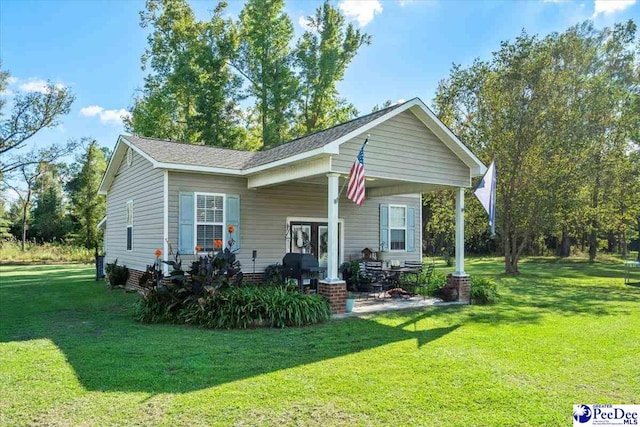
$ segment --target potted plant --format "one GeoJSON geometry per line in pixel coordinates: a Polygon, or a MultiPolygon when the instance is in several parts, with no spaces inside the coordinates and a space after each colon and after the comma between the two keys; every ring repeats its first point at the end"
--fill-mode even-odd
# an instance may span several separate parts
{"type": "Polygon", "coordinates": [[[346,312],[348,313],[352,312],[355,305],[356,296],[355,294],[351,292],[347,292],[346,303],[346,312]]]}

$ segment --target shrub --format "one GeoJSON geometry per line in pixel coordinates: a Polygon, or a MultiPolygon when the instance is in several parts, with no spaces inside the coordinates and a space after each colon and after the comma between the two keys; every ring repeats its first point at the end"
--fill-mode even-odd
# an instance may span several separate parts
{"type": "Polygon", "coordinates": [[[277,263],[266,267],[263,274],[263,279],[265,283],[270,284],[284,284],[283,273],[283,267],[281,264],[277,263]]]}
{"type": "Polygon", "coordinates": [[[172,293],[157,293],[151,298],[147,297],[140,300],[136,307],[136,320],[147,323],[176,322],[197,325],[209,328],[225,329],[264,326],[278,327],[310,325],[328,320],[332,314],[328,303],[322,296],[302,294],[298,292],[290,292],[286,288],[273,286],[248,286],[244,287],[232,287],[221,290],[209,292],[196,300],[181,300],[172,293]]]}
{"type": "Polygon", "coordinates": [[[342,263],[339,268],[347,285],[347,289],[351,291],[357,291],[358,285],[361,282],[362,278],[360,274],[360,261],[355,260],[342,263]]]}
{"type": "MultiPolygon", "coordinates": [[[[445,287],[447,283],[446,276],[444,273],[436,269],[433,272],[425,291],[428,296],[437,297],[441,296],[441,289],[445,287]]],[[[425,278],[421,277],[421,283],[426,283],[427,281],[426,276],[425,278]]]]}
{"type": "Polygon", "coordinates": [[[119,287],[123,287],[126,285],[129,275],[129,271],[125,265],[117,265],[117,259],[112,263],[107,263],[105,267],[105,271],[108,284],[112,288],[119,287]]]}
{"type": "Polygon", "coordinates": [[[498,292],[496,283],[491,279],[479,277],[473,278],[471,278],[470,296],[472,303],[479,304],[491,304],[499,301],[500,297],[498,292]]]}

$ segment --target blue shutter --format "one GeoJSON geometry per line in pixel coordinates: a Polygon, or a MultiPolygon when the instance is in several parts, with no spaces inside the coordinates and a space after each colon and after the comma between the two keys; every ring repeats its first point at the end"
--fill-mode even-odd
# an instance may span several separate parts
{"type": "Polygon", "coordinates": [[[192,254],[195,252],[194,231],[194,193],[180,193],[179,195],[179,221],[178,244],[178,251],[182,254],[192,254]]]}
{"type": "Polygon", "coordinates": [[[226,224],[224,231],[226,238],[226,242],[228,242],[230,237],[227,230],[229,225],[232,225],[235,229],[233,234],[234,244],[230,249],[233,251],[240,249],[240,238],[241,234],[240,223],[240,195],[228,194],[227,193],[225,202],[226,202],[225,208],[226,224]]]}
{"type": "Polygon", "coordinates": [[[415,226],[416,208],[411,207],[407,207],[407,230],[406,251],[411,252],[416,251],[416,246],[415,237],[416,231],[415,226]]]}
{"type": "Polygon", "coordinates": [[[389,250],[389,208],[388,204],[380,204],[380,226],[379,241],[380,251],[385,252],[389,250]]]}

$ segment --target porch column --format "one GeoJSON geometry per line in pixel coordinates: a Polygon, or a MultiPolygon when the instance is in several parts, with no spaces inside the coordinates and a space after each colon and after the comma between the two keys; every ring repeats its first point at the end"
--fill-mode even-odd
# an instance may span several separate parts
{"type": "Polygon", "coordinates": [[[455,234],[455,269],[454,276],[466,276],[464,269],[464,187],[458,187],[456,194],[456,212],[455,227],[456,225],[455,234]]]}
{"type": "Polygon", "coordinates": [[[470,303],[470,285],[471,287],[470,277],[464,272],[464,188],[460,187],[456,193],[456,212],[455,249],[455,269],[454,273],[447,276],[447,283],[444,296],[446,300],[456,300],[467,303],[470,303]]]}
{"type": "Polygon", "coordinates": [[[338,211],[339,205],[338,201],[339,195],[339,173],[327,173],[328,181],[328,246],[327,248],[328,252],[326,281],[331,282],[340,280],[338,276],[338,211]]]}

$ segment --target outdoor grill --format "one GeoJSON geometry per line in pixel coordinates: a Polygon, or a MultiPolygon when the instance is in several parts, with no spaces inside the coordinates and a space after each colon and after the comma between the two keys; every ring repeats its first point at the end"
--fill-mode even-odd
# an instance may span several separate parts
{"type": "Polygon", "coordinates": [[[322,270],[319,266],[317,258],[313,254],[289,253],[284,256],[282,263],[283,265],[283,279],[293,278],[297,280],[302,291],[303,281],[306,279],[317,279],[322,270]]]}

